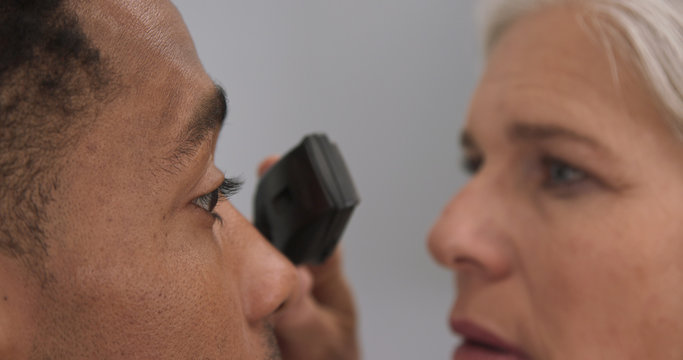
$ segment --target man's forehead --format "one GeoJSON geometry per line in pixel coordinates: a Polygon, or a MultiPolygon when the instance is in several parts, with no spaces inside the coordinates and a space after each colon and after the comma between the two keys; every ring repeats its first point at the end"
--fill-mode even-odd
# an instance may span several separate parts
{"type": "Polygon", "coordinates": [[[199,62],[193,42],[180,14],[173,4],[167,0],[87,0],[89,1],[70,1],[86,33],[109,60],[116,63],[127,62],[132,62],[144,68],[144,64],[154,69],[154,59],[162,59],[166,62],[189,63],[199,62]]]}
{"type": "MultiPolygon", "coordinates": [[[[70,3],[83,25],[84,31],[100,50],[103,58],[107,61],[126,90],[120,99],[116,112],[135,111],[132,122],[128,126],[153,128],[176,133],[193,115],[194,109],[198,107],[202,97],[213,94],[214,90],[213,83],[201,65],[192,40],[179,12],[169,0],[75,0],[70,3]]],[[[127,126],[120,122],[119,126],[127,126]]]]}

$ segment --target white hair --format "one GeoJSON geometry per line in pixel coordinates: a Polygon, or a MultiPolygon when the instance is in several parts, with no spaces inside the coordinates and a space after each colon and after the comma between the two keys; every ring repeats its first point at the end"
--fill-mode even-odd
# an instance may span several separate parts
{"type": "Polygon", "coordinates": [[[602,39],[610,49],[615,49],[632,61],[637,68],[655,96],[672,119],[672,123],[679,132],[683,136],[683,0],[484,0],[481,10],[485,50],[488,55],[503,33],[514,23],[523,16],[547,6],[580,3],[588,12],[597,16],[591,18],[605,30],[606,38],[602,39]]]}

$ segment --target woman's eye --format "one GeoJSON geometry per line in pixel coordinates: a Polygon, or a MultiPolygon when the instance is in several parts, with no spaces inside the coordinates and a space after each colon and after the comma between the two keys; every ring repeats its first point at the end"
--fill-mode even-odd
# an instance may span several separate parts
{"type": "Polygon", "coordinates": [[[239,191],[242,185],[242,180],[234,178],[226,178],[218,188],[193,200],[192,203],[202,209],[212,214],[216,206],[219,201],[228,199],[239,191]]]}
{"type": "Polygon", "coordinates": [[[475,174],[479,171],[483,164],[483,156],[474,155],[472,156],[467,156],[463,159],[462,164],[462,166],[467,173],[471,175],[475,174]]]}
{"type": "Polygon", "coordinates": [[[587,178],[587,174],[583,171],[556,159],[544,159],[543,163],[545,175],[544,176],[544,184],[549,187],[568,186],[579,183],[587,178]]]}

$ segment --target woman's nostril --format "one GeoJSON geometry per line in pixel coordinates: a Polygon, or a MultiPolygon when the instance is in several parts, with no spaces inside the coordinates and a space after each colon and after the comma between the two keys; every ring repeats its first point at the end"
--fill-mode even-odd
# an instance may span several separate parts
{"type": "Polygon", "coordinates": [[[286,301],[284,301],[276,308],[275,313],[280,313],[282,309],[286,306],[286,301]]]}
{"type": "Polygon", "coordinates": [[[468,264],[471,263],[471,260],[467,258],[462,256],[458,256],[453,259],[453,264],[456,266],[463,266],[468,264]]]}

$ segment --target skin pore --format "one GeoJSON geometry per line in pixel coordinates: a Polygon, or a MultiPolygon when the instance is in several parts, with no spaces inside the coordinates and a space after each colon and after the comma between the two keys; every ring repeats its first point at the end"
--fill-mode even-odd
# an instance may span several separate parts
{"type": "Polygon", "coordinates": [[[48,254],[44,264],[50,280],[43,284],[32,280],[26,271],[10,259],[4,257],[0,273],[3,294],[11,294],[0,310],[0,358],[25,359],[279,359],[279,353],[272,329],[279,309],[298,291],[296,269],[259,234],[227,201],[220,201],[214,210],[199,207],[194,200],[211,193],[223,183],[225,175],[213,164],[213,153],[225,110],[221,93],[203,69],[181,16],[169,1],[115,1],[95,0],[72,5],[85,30],[115,72],[122,88],[115,98],[98,109],[95,122],[79,142],[74,153],[59,164],[63,173],[47,213],[50,220],[46,226],[48,254]]]}
{"type": "Polygon", "coordinates": [[[511,26],[495,46],[472,102],[463,137],[466,165],[473,173],[471,180],[447,205],[427,240],[431,252],[440,264],[456,272],[457,296],[450,319],[471,321],[524,350],[531,359],[683,359],[683,288],[683,221],[679,220],[683,210],[683,145],[631,63],[617,56],[613,64],[599,37],[596,25],[587,22],[583,8],[555,6],[526,16],[511,26]]]}

